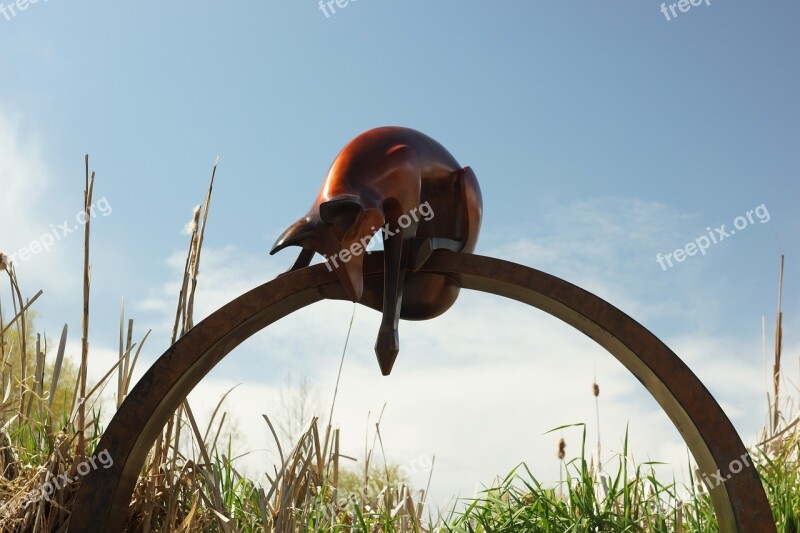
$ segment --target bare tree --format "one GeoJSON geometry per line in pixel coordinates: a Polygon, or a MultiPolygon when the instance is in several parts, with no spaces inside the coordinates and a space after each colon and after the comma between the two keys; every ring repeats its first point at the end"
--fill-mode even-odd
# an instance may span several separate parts
{"type": "Polygon", "coordinates": [[[280,389],[279,404],[279,410],[275,415],[276,425],[282,441],[287,444],[291,445],[313,416],[320,416],[321,410],[319,391],[311,385],[307,376],[302,376],[296,384],[291,374],[287,374],[285,385],[280,389]]]}

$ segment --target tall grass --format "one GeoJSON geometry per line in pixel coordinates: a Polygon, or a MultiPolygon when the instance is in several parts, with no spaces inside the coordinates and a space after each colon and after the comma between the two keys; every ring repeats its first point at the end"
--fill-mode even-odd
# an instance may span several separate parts
{"type": "MultiPolygon", "coordinates": [[[[363,465],[355,470],[340,450],[340,432],[332,426],[335,398],[327,421],[312,417],[289,447],[279,435],[274,422],[265,415],[263,420],[273,436],[280,461],[266,472],[267,484],[259,484],[237,471],[238,460],[223,404],[230,392],[222,397],[206,422],[199,421],[188,401],[183,402],[156,439],[134,489],[127,525],[128,531],[313,532],[587,532],[710,532],[718,530],[709,495],[691,480],[690,489],[657,479],[653,463],[634,464],[628,455],[626,434],[622,452],[604,464],[601,459],[599,429],[594,453],[587,453],[585,426],[579,456],[569,459],[562,438],[557,458],[562,464],[561,482],[554,487],[541,483],[524,462],[474,499],[459,502],[437,514],[426,505],[427,490],[414,490],[384,458],[379,419],[370,445],[365,446],[363,465]]],[[[102,433],[99,395],[112,383],[118,408],[131,388],[137,363],[150,331],[138,338],[122,303],[120,311],[118,360],[97,383],[89,383],[90,347],[90,223],[85,224],[83,268],[83,306],[80,361],[76,368],[65,355],[68,329],[65,325],[54,349],[33,328],[32,306],[43,292],[25,300],[15,267],[0,253],[0,274],[8,278],[11,309],[8,321],[0,303],[0,531],[66,532],[77,483],[59,483],[64,477],[73,478],[81,461],[92,455],[102,433]],[[42,487],[53,488],[43,498],[42,487]]],[[[779,531],[796,531],[800,509],[800,424],[780,409],[782,314],[779,303],[770,408],[762,442],[750,450],[770,498],[779,531]]],[[[206,195],[193,213],[188,229],[188,246],[172,327],[172,343],[192,328],[205,231],[208,222],[217,166],[215,161],[206,195]]],[[[91,207],[95,179],[86,156],[84,209],[91,207]]],[[[598,426],[600,421],[599,385],[592,386],[598,426]]],[[[779,288],[782,293],[783,258],[779,288]]]]}

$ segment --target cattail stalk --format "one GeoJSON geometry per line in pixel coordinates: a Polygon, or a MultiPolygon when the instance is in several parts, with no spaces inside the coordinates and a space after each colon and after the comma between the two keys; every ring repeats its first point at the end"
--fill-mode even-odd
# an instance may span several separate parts
{"type": "Polygon", "coordinates": [[[564,475],[564,462],[566,454],[566,444],[563,437],[559,439],[558,446],[557,456],[560,462],[559,469],[559,482],[560,492],[563,497],[564,488],[563,484],[565,480],[564,475]]]}
{"type": "Polygon", "coordinates": [[[773,435],[777,432],[780,416],[779,403],[780,381],[781,363],[782,341],[782,291],[784,267],[784,255],[781,253],[780,265],[779,284],[778,309],[776,321],[775,344],[775,357],[773,369],[773,390],[774,398],[772,423],[773,435]]]}
{"type": "Polygon", "coordinates": [[[88,153],[85,157],[85,183],[84,206],[85,217],[84,232],[83,308],[82,324],[81,365],[79,371],[79,400],[77,424],[78,436],[78,455],[81,461],[85,461],[85,449],[86,445],[85,438],[85,409],[88,363],[89,340],[88,342],[90,298],[90,245],[91,213],[93,189],[95,178],[95,172],[89,173],[89,158],[88,153]]]}
{"type": "Polygon", "coordinates": [[[595,377],[595,382],[593,383],[592,388],[593,395],[595,399],[596,415],[597,437],[597,452],[598,472],[601,464],[601,441],[600,424],[599,405],[599,401],[600,389],[595,377]]]}

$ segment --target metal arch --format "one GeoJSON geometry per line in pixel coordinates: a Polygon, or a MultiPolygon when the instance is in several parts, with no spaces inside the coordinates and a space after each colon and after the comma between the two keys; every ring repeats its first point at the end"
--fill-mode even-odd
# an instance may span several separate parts
{"type": "MultiPolygon", "coordinates": [[[[746,465],[738,474],[731,471],[729,465],[748,454],[734,427],[708,390],[674,352],[636,321],[602,299],[578,287],[544,272],[496,258],[437,251],[421,270],[453,276],[465,288],[499,295],[532,305],[568,323],[603,346],[643,383],[673,422],[690,449],[701,471],[709,475],[718,471],[726,481],[710,492],[722,532],[769,533],[776,531],[768,501],[755,468],[746,465]]],[[[114,461],[110,468],[93,470],[81,483],[71,515],[70,531],[77,532],[122,531],[135,483],[156,437],[184,398],[220,360],[250,336],[297,310],[324,299],[349,299],[335,275],[322,264],[294,271],[255,288],[222,307],[193,328],[157,360],[129,394],[104,433],[96,451],[108,450],[114,461]]],[[[382,274],[382,254],[372,253],[364,263],[365,277],[382,274]]]]}

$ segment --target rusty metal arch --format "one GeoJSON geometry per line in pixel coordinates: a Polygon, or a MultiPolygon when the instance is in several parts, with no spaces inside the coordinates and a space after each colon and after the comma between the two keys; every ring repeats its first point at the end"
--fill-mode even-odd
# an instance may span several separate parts
{"type": "MultiPolygon", "coordinates": [[[[734,427],[710,393],[678,356],[643,326],[601,298],[552,275],[514,263],[484,256],[437,251],[422,270],[454,276],[466,288],[503,296],[534,306],[575,327],[607,350],[643,383],[678,428],[703,473],[719,472],[728,480],[711,491],[713,503],[722,532],[751,532],[768,533],[776,531],[769,504],[755,468],[749,466],[734,474],[728,466],[748,453],[734,427]]],[[[81,483],[72,512],[70,530],[76,532],[121,531],[124,526],[131,495],[149,450],[170,416],[186,396],[215,365],[248,337],[297,310],[324,299],[348,299],[336,276],[321,264],[289,273],[260,286],[231,301],[197,325],[165,352],[151,367],[126,398],[106,430],[96,450],[109,450],[114,462],[111,468],[93,470],[81,483]]],[[[382,254],[374,253],[364,263],[366,277],[382,274],[382,254]]]]}

